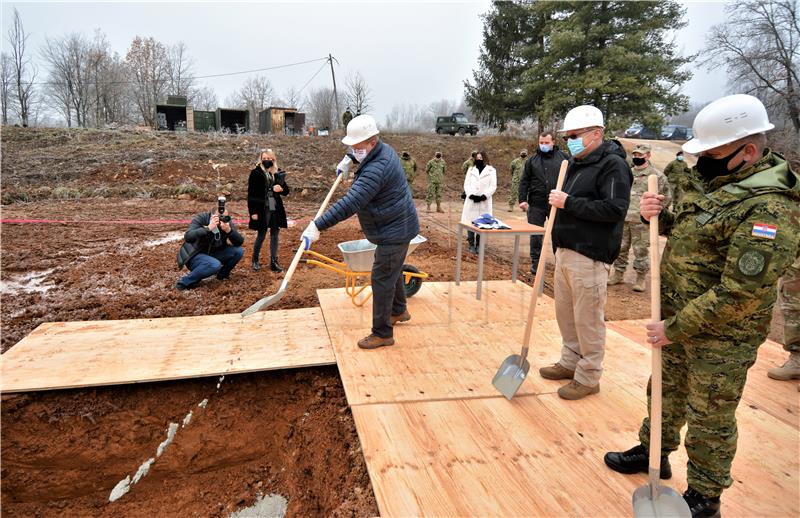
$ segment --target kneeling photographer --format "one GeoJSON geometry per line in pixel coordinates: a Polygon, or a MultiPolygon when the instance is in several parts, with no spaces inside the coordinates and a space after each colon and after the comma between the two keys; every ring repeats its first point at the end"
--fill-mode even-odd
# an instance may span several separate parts
{"type": "Polygon", "coordinates": [[[178,253],[177,261],[179,269],[185,266],[191,271],[177,282],[175,287],[180,291],[195,288],[203,279],[216,275],[217,279],[224,280],[229,277],[233,269],[243,256],[242,245],[245,239],[238,231],[225,206],[225,198],[221,196],[218,200],[218,207],[209,212],[203,212],[194,216],[184,236],[184,242],[178,253]]]}

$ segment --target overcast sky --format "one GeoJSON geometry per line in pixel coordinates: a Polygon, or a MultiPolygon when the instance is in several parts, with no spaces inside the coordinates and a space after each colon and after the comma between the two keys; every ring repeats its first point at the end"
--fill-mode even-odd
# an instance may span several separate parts
{"type": "MultiPolygon", "coordinates": [[[[90,36],[97,27],[106,34],[113,48],[124,56],[134,36],[153,37],[164,44],[185,43],[194,62],[194,75],[210,75],[269,67],[326,57],[330,52],[337,60],[337,85],[341,85],[348,73],[359,70],[372,90],[373,113],[381,122],[396,103],[426,104],[442,99],[460,99],[463,95],[463,82],[476,66],[482,38],[481,14],[489,11],[490,1],[350,2],[319,1],[229,3],[211,2],[164,3],[160,2],[2,2],[3,48],[7,46],[6,36],[15,6],[19,10],[25,29],[30,35],[30,48],[38,50],[45,38],[80,32],[90,36]]],[[[724,21],[724,2],[684,2],[687,7],[688,26],[677,34],[678,49],[686,55],[699,51],[711,25],[724,21]]],[[[693,102],[706,102],[728,91],[724,71],[708,73],[694,66],[695,77],[683,87],[693,102]]],[[[300,88],[319,70],[323,61],[251,75],[267,75],[279,94],[292,85],[300,88]]],[[[199,81],[214,88],[221,103],[248,75],[237,75],[199,81]]],[[[305,89],[331,85],[330,69],[323,69],[305,89]]],[[[40,77],[44,80],[44,67],[40,65],[40,77]]]]}

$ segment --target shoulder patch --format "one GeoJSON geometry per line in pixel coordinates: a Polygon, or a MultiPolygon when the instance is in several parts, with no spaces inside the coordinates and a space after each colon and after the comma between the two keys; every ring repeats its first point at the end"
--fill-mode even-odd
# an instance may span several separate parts
{"type": "Polygon", "coordinates": [[[764,269],[768,260],[763,253],[756,250],[751,249],[742,253],[738,261],[738,267],[740,272],[745,276],[752,277],[759,275],[764,269]]]}
{"type": "Polygon", "coordinates": [[[752,236],[774,240],[776,238],[777,230],[778,230],[777,226],[763,223],[756,222],[753,226],[752,232],[752,236]]]}

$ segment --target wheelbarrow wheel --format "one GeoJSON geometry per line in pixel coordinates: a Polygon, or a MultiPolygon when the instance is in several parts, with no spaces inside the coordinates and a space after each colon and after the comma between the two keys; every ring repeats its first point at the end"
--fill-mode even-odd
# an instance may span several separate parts
{"type": "MultiPolygon", "coordinates": [[[[411,277],[404,283],[405,289],[406,297],[411,297],[417,293],[420,289],[423,281],[423,279],[418,277],[411,277]]],[[[418,269],[414,265],[404,264],[402,268],[403,272],[416,273],[420,273],[418,269]]]]}

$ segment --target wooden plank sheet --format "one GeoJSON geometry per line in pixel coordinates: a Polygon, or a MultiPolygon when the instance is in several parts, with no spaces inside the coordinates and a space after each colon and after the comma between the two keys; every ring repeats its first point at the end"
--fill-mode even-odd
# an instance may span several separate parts
{"type": "MultiPolygon", "coordinates": [[[[358,308],[349,303],[342,290],[320,290],[318,294],[350,405],[393,402],[483,397],[500,395],[490,383],[501,362],[509,355],[520,351],[525,321],[515,316],[520,291],[530,293],[530,287],[500,280],[491,287],[490,306],[486,308],[486,301],[475,301],[466,285],[457,290],[445,283],[424,283],[421,291],[409,300],[410,322],[395,326],[395,346],[366,351],[357,348],[357,341],[370,333],[371,324],[371,306],[358,308]],[[498,322],[487,322],[473,316],[482,312],[498,322]]],[[[539,366],[556,361],[560,347],[560,336],[555,320],[544,320],[535,325],[530,361],[539,366]]],[[[555,391],[561,383],[544,380],[537,375],[530,377],[521,390],[520,394],[535,394],[555,391]]],[[[541,300],[543,315],[552,310],[552,300],[546,297],[541,300]]]]}
{"type": "Polygon", "coordinates": [[[0,391],[11,392],[57,389],[177,379],[278,369],[335,364],[335,359],[320,308],[260,312],[243,320],[239,314],[115,321],[64,322],[43,324],[0,357],[2,376],[0,391]]]}

